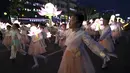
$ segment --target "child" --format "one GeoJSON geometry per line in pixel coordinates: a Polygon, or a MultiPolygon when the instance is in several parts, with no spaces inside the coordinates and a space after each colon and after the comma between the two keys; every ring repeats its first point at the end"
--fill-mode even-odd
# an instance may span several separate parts
{"type": "Polygon", "coordinates": [[[4,39],[2,43],[5,45],[8,50],[10,50],[11,42],[11,33],[10,35],[11,26],[9,24],[7,27],[7,30],[6,30],[4,39]]]}
{"type": "Polygon", "coordinates": [[[34,23],[30,29],[30,35],[32,39],[29,47],[29,52],[28,50],[29,55],[32,55],[35,63],[32,67],[33,68],[38,67],[39,66],[37,58],[41,58],[45,59],[45,56],[41,55],[42,54],[46,52],[45,46],[46,47],[43,43],[43,37],[41,33],[41,30],[38,29],[38,24],[35,23],[35,25],[34,23]]]}

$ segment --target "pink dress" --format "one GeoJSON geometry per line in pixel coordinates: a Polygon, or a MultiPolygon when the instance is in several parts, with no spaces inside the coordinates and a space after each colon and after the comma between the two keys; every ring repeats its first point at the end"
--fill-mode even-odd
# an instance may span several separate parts
{"type": "Polygon", "coordinates": [[[11,42],[12,43],[10,31],[7,30],[5,34],[5,36],[2,43],[7,47],[11,46],[11,42]]]}
{"type": "Polygon", "coordinates": [[[92,52],[99,56],[103,58],[105,55],[105,53],[101,50],[104,50],[104,48],[97,42],[92,39],[87,33],[82,30],[76,31],[78,32],[73,31],[70,29],[66,31],[64,35],[66,38],[65,45],[67,46],[65,50],[64,55],[63,55],[61,63],[59,68],[58,73],[95,73],[95,70],[87,52],[84,47],[84,43],[83,45],[84,42],[92,52]]]}
{"type": "Polygon", "coordinates": [[[31,31],[32,37],[31,35],[32,39],[29,47],[28,53],[30,54],[28,55],[33,55],[34,56],[42,54],[46,52],[46,48],[45,50],[46,47],[43,40],[43,36],[42,33],[36,32],[38,31],[38,29],[39,28],[37,28],[33,26],[32,25],[31,30],[33,27],[34,29],[32,30],[31,31]],[[37,30],[37,31],[33,31],[35,28],[35,30],[37,30]]]}

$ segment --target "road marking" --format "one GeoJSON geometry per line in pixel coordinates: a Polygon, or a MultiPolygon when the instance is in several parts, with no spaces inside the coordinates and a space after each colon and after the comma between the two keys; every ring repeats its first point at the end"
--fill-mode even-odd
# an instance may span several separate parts
{"type": "Polygon", "coordinates": [[[51,56],[64,50],[65,49],[60,49],[62,50],[59,50],[49,54],[47,54],[47,57],[51,56]]]}

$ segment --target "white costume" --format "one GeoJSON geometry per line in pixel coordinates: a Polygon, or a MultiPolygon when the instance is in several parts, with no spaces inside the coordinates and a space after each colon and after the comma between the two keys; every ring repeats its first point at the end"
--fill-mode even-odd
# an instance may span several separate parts
{"type": "Polygon", "coordinates": [[[11,30],[10,32],[12,40],[11,50],[11,54],[10,59],[15,59],[16,58],[17,50],[18,52],[21,48],[22,50],[21,41],[20,43],[21,36],[18,30],[11,30]]]}
{"type": "Polygon", "coordinates": [[[72,29],[70,29],[66,31],[64,35],[65,35],[66,39],[65,44],[67,46],[62,59],[60,67],[58,73],[95,73],[95,71],[91,61],[87,52],[84,47],[84,43],[83,45],[84,42],[92,52],[101,57],[103,58],[107,55],[103,52],[104,48],[105,47],[103,47],[97,42],[92,39],[88,34],[88,33],[80,29],[80,30],[76,32],[71,30],[72,29]]]}
{"type": "Polygon", "coordinates": [[[100,38],[101,42],[101,43],[104,47],[105,49],[106,47],[107,51],[112,52],[114,51],[114,44],[113,43],[111,33],[112,35],[111,28],[108,26],[107,26],[102,30],[100,38]]]}

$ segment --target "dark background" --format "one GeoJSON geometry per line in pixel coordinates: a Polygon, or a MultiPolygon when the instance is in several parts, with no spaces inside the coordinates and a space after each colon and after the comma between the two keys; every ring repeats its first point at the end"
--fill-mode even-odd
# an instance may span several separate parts
{"type": "MultiPolygon", "coordinates": [[[[77,0],[78,5],[87,6],[92,6],[96,8],[97,8],[97,9],[99,12],[107,10],[115,10],[116,13],[119,13],[124,17],[130,16],[129,12],[130,13],[129,5],[130,1],[130,0],[77,0]]],[[[0,0],[0,7],[1,11],[0,9],[0,15],[2,15],[4,11],[7,11],[7,7],[9,6],[9,0],[0,0]]]]}

